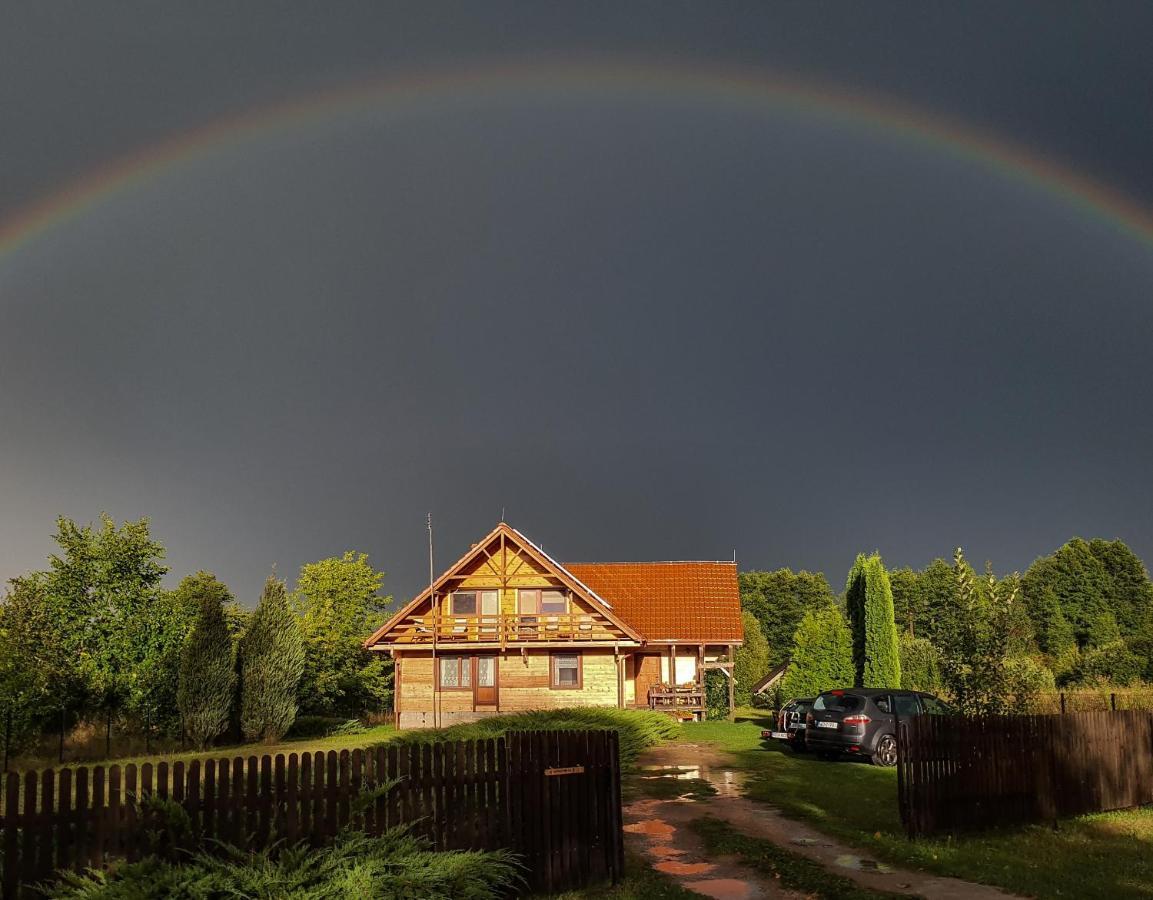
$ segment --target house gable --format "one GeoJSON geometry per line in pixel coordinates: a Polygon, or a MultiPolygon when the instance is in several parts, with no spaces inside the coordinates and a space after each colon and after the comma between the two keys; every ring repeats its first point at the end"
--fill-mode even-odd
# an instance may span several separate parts
{"type": "Polygon", "coordinates": [[[617,615],[610,604],[521,533],[502,522],[442,574],[429,589],[425,589],[365,642],[366,647],[382,648],[428,643],[435,630],[437,642],[488,643],[508,644],[509,638],[521,645],[558,641],[564,636],[571,642],[636,644],[641,636],[617,615]],[[562,589],[569,598],[569,613],[563,616],[540,616],[540,621],[520,616],[518,597],[521,591],[562,589]],[[455,616],[450,597],[454,592],[472,590],[497,593],[497,612],[473,617],[455,616]]]}

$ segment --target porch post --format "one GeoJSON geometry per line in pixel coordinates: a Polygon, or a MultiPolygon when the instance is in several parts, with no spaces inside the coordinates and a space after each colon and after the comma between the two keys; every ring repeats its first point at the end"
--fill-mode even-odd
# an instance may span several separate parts
{"type": "Polygon", "coordinates": [[[735,721],[735,703],[734,696],[735,668],[733,662],[733,644],[728,645],[728,706],[729,708],[728,721],[735,721]]]}

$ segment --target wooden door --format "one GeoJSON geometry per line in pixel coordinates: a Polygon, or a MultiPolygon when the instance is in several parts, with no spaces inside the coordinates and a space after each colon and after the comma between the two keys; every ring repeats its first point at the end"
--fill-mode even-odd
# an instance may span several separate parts
{"type": "Polygon", "coordinates": [[[648,690],[661,682],[661,655],[653,653],[639,653],[633,655],[633,661],[635,677],[635,705],[641,707],[649,707],[648,690]]]}
{"type": "Polygon", "coordinates": [[[474,706],[498,706],[498,657],[494,655],[481,655],[476,658],[476,669],[473,680],[474,688],[474,706]]]}

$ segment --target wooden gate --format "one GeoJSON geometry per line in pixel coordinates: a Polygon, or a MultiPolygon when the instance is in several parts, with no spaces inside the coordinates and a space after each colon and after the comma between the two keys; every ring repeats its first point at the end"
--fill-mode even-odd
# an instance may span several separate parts
{"type": "Polygon", "coordinates": [[[0,896],[5,900],[19,897],[21,885],[47,880],[59,869],[101,868],[118,858],[137,859],[143,853],[145,821],[136,797],[152,795],[179,802],[189,815],[192,831],[201,843],[214,839],[256,849],[278,838],[322,845],[344,827],[375,834],[405,824],[441,850],[510,848],[524,860],[527,887],[534,892],[553,893],[622,877],[623,859],[618,733],[599,731],[512,732],[504,738],[452,742],[410,743],[399,740],[365,750],[214,759],[141,765],[79,767],[8,775],[0,784],[0,896]],[[368,807],[354,801],[365,791],[376,795],[368,807]],[[385,784],[393,785],[385,794],[375,789],[385,784]]]}

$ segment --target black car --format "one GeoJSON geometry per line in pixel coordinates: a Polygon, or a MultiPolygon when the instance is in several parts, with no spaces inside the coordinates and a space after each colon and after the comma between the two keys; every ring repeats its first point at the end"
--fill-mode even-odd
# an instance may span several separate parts
{"type": "Polygon", "coordinates": [[[776,728],[772,730],[764,730],[760,733],[763,740],[773,739],[785,742],[794,752],[803,752],[807,751],[806,736],[806,717],[813,705],[815,698],[797,698],[786,703],[779,711],[776,728]]]}
{"type": "Polygon", "coordinates": [[[806,718],[806,744],[822,758],[833,759],[844,753],[869,758],[874,765],[895,766],[897,761],[897,720],[926,714],[946,714],[948,710],[944,703],[934,696],[923,692],[886,689],[848,688],[823,692],[815,700],[806,718]]]}

